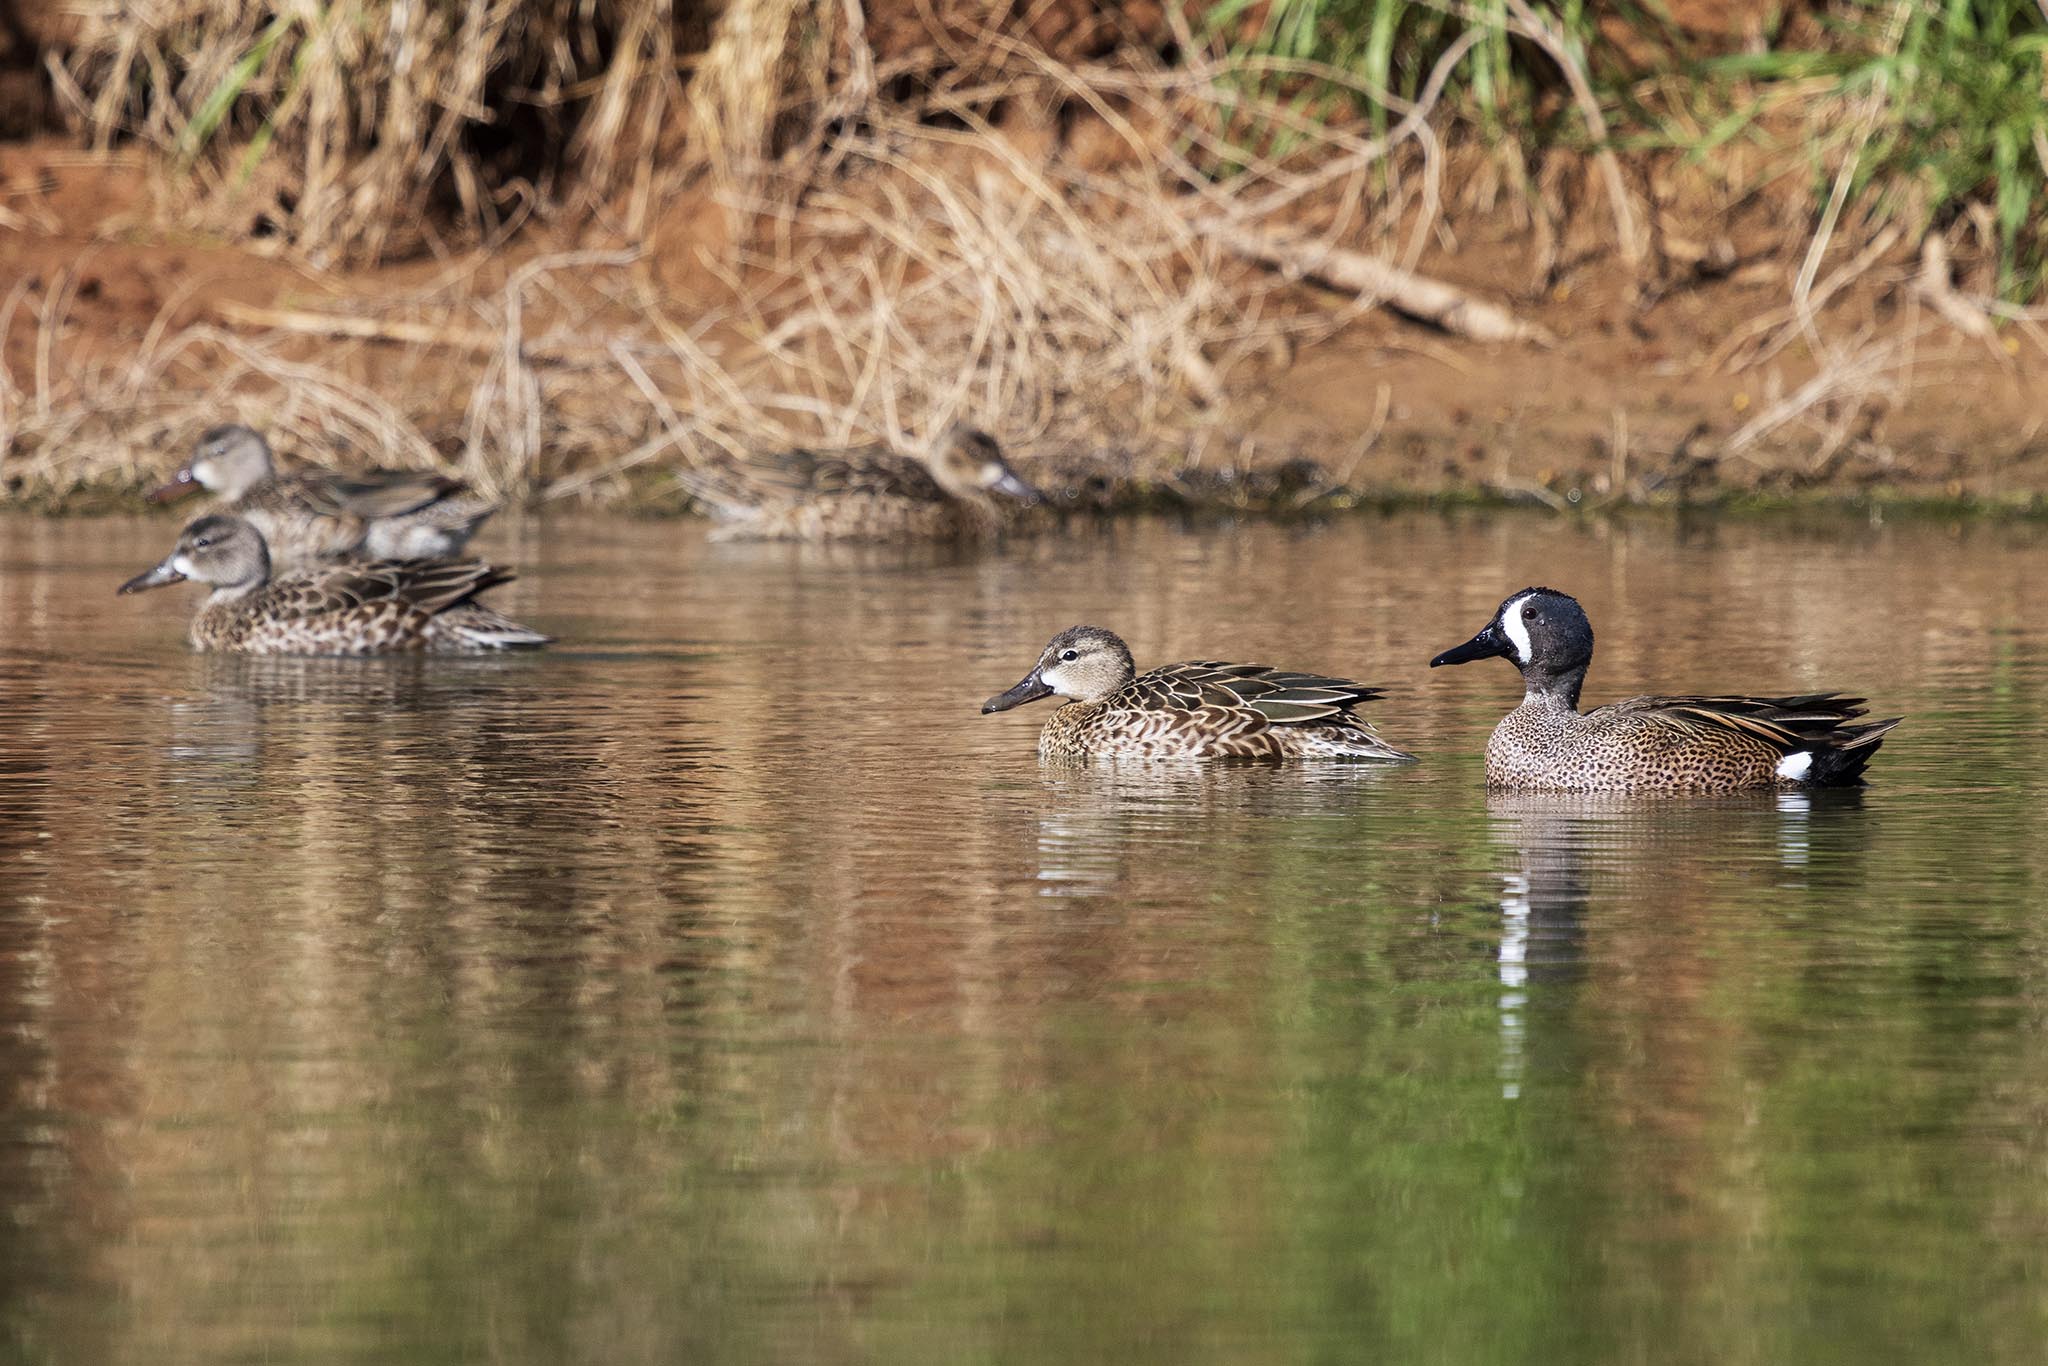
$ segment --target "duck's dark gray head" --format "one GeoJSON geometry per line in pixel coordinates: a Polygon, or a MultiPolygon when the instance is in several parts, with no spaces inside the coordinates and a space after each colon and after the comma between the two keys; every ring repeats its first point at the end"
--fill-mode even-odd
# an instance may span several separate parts
{"type": "Polygon", "coordinates": [[[273,473],[273,455],[266,440],[252,428],[237,423],[212,427],[200,435],[187,462],[168,482],[150,494],[150,501],[166,503],[200,487],[232,502],[273,473]]]}
{"type": "Polygon", "coordinates": [[[267,581],[270,567],[267,545],[253,526],[237,516],[213,515],[191,522],[182,532],[172,552],[161,563],[124,583],[117,592],[129,594],[190,579],[224,590],[247,589],[267,581]]]}
{"type": "Polygon", "coordinates": [[[1044,501],[1041,494],[1012,470],[996,440],[984,430],[957,422],[943,432],[926,457],[926,465],[940,485],[956,497],[1000,495],[1031,505],[1044,501]]]}
{"type": "MultiPolygon", "coordinates": [[[[1581,677],[1593,658],[1594,637],[1590,622],[1578,601],[1563,593],[1543,587],[1528,587],[1503,601],[1491,622],[1468,642],[1435,656],[1431,668],[1499,656],[1514,662],[1532,691],[1548,691],[1552,683],[1581,677]]],[[[1577,689],[1575,683],[1569,688],[1575,702],[1577,689]]]]}
{"type": "Polygon", "coordinates": [[[1108,696],[1135,676],[1135,664],[1127,644],[1113,633],[1097,626],[1076,626],[1060,633],[1046,646],[1033,670],[1009,690],[990,699],[982,706],[983,715],[1005,710],[1052,695],[1083,701],[1095,701],[1108,696]]]}

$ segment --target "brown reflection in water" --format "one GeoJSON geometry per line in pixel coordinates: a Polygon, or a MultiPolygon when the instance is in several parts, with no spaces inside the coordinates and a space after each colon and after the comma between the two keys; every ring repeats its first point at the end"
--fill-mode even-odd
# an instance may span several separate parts
{"type": "MultiPolygon", "coordinates": [[[[1290,1206],[1275,1160],[1295,1122],[1272,1082],[1311,1025],[1277,1023],[1313,990],[1383,991],[1441,973],[1447,1000],[1505,968],[1430,942],[1429,912],[1473,894],[1466,845],[1505,851],[1524,928],[1522,1002],[1493,1021],[1505,1073],[1526,1090],[1561,1049],[1592,1123],[1645,1141],[1605,1175],[1621,1236],[1719,1244],[1774,1218],[1756,1184],[1744,981],[1779,949],[1756,907],[1808,878],[1798,847],[1830,819],[1833,902],[1865,880],[1851,810],[1664,804],[1615,811],[1488,800],[1477,786],[1479,747],[1516,690],[1508,667],[1423,668],[1528,581],[1582,597],[1600,638],[1589,701],[1646,690],[1855,688],[1910,716],[1873,771],[1895,790],[2043,770],[2039,676],[1995,682],[2042,651],[2043,538],[2026,528],[1830,532],[1409,518],[1298,528],[1075,527],[995,557],[708,547],[689,525],[579,522],[511,528],[525,572],[505,607],[565,637],[541,659],[363,663],[195,660],[179,646],[189,597],[142,610],[110,589],[159,550],[167,525],[0,523],[0,991],[0,1062],[19,1113],[0,1149],[0,1196],[31,1219],[23,1254],[55,1269],[40,1291],[84,1324],[115,1299],[137,1340],[171,1324],[206,1346],[248,1352],[304,1334],[340,1345],[441,1295],[509,1341],[636,1355],[663,1339],[678,1276],[707,1268],[830,1311],[813,1333],[844,1347],[874,1297],[929,1275],[926,1248],[994,1222],[1014,1194],[972,1166],[988,1152],[1206,1154],[1145,1188],[1226,1238],[1187,1253],[1197,1272],[1258,1244],[1290,1206]],[[1374,717],[1422,769],[1046,769],[1031,754],[1044,709],[985,719],[975,707],[1074,621],[1117,628],[1146,662],[1221,655],[1350,673],[1393,689],[1374,717]],[[2011,694],[1997,725],[1936,715],[2000,685],[2011,694]],[[1993,765],[1938,766],[1963,734],[1978,734],[1993,765]],[[1333,946],[1387,972],[1357,985],[1330,962],[1333,946]],[[457,1289],[478,1264],[500,1267],[488,1286],[457,1289]],[[586,1287],[565,1312],[542,1291],[586,1287]]],[[[1984,831],[1985,852],[2023,844],[2011,826],[1984,831]]]]}

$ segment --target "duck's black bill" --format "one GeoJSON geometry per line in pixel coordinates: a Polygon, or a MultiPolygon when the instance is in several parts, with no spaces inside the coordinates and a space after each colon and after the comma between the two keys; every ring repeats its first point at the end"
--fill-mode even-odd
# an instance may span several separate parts
{"type": "Polygon", "coordinates": [[[989,714],[1010,709],[1051,695],[1052,689],[1045,685],[1035,671],[1010,689],[987,700],[982,707],[982,714],[989,714]]]}
{"type": "Polygon", "coordinates": [[[1513,647],[1492,624],[1465,643],[1440,653],[1430,661],[1430,667],[1460,664],[1490,657],[1514,657],[1513,647]]]}
{"type": "Polygon", "coordinates": [[[172,567],[169,560],[137,575],[120,586],[116,595],[125,595],[184,581],[187,576],[172,567]]]}
{"type": "Polygon", "coordinates": [[[1018,476],[1013,472],[1007,472],[991,487],[998,492],[1029,505],[1037,505],[1046,501],[1041,492],[1018,476]]]}
{"type": "Polygon", "coordinates": [[[199,489],[191,469],[187,467],[179,469],[170,481],[151,491],[145,498],[149,503],[160,504],[174,501],[199,489]]]}

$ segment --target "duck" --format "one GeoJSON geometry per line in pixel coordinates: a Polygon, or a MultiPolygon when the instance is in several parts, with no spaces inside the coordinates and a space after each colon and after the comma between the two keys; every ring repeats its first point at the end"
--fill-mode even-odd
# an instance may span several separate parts
{"type": "Polygon", "coordinates": [[[1486,747],[1486,777],[1490,788],[1561,792],[1720,793],[1763,788],[1792,789],[1861,785],[1865,768],[1901,718],[1864,722],[1865,699],[1831,692],[1788,696],[1642,696],[1579,712],[1580,691],[1593,657],[1594,637],[1587,613],[1573,597],[1547,587],[1528,587],[1504,599],[1488,625],[1465,643],[1435,656],[1431,668],[1495,657],[1508,658],[1522,674],[1526,696],[1496,725],[1486,747]]]}
{"type": "Polygon", "coordinates": [[[509,571],[472,560],[370,560],[306,566],[274,576],[264,539],[251,520],[214,513],[184,527],[169,557],[120,586],[123,596],[191,579],[214,589],[191,621],[188,637],[196,650],[208,653],[357,656],[426,653],[478,653],[544,646],[550,639],[476,601],[480,594],[513,578],[509,571]]]}
{"type": "Polygon", "coordinates": [[[983,703],[983,715],[1004,711],[1051,695],[1070,699],[1046,720],[1037,751],[1045,760],[1207,758],[1334,758],[1406,762],[1414,757],[1389,745],[1355,708],[1382,695],[1379,689],[1343,679],[1252,664],[1194,661],[1165,665],[1139,676],[1128,644],[1110,630],[1080,624],[1055,635],[1022,681],[983,703]]]}
{"type": "Polygon", "coordinates": [[[875,446],[828,453],[804,449],[748,454],[723,464],[680,472],[677,479],[720,525],[711,533],[714,540],[848,541],[945,540],[991,535],[1004,529],[1015,510],[1044,502],[1042,495],[1013,471],[995,438],[977,427],[955,422],[921,457],[912,458],[875,446]]]}
{"type": "Polygon", "coordinates": [[[220,499],[220,511],[244,518],[256,527],[280,567],[350,558],[377,560],[439,559],[460,555],[479,526],[497,510],[496,503],[472,491],[464,481],[428,472],[377,469],[353,476],[315,468],[280,474],[267,439],[247,425],[231,424],[211,427],[200,436],[186,464],[148,497],[152,503],[170,502],[201,488],[220,499]]]}

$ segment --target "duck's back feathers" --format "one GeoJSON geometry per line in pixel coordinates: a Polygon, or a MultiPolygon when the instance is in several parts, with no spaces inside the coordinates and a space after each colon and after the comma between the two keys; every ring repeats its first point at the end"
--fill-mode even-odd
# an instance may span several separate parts
{"type": "Polygon", "coordinates": [[[469,490],[463,481],[434,473],[376,469],[357,475],[309,470],[292,477],[298,492],[320,511],[333,516],[350,515],[366,519],[404,516],[469,490]]]}
{"type": "Polygon", "coordinates": [[[757,453],[717,460],[677,473],[680,486],[719,524],[713,539],[832,541],[944,540],[996,534],[1010,524],[1013,495],[1000,481],[994,490],[949,491],[922,461],[876,446],[829,452],[802,449],[757,453]]]}
{"type": "Polygon", "coordinates": [[[1190,661],[1157,668],[1134,678],[1099,703],[1077,703],[1060,709],[1049,721],[1040,748],[1050,756],[1197,757],[1277,758],[1289,755],[1404,760],[1413,757],[1387,744],[1353,707],[1382,695],[1377,688],[1322,675],[1220,661],[1190,661]]]}
{"type": "Polygon", "coordinates": [[[778,453],[749,455],[739,463],[744,474],[766,493],[790,499],[868,494],[932,503],[945,502],[948,496],[921,462],[877,448],[830,453],[801,449],[778,453]]]}
{"type": "Polygon", "coordinates": [[[431,560],[427,561],[369,561],[310,567],[285,574],[244,596],[215,594],[193,620],[192,639],[200,649],[257,654],[324,654],[357,655],[415,652],[464,652],[541,646],[550,640],[476,600],[478,595],[513,578],[508,570],[476,561],[431,560]]]}
{"type": "Polygon", "coordinates": [[[1132,680],[1125,690],[1139,704],[1185,709],[1207,706],[1253,709],[1270,725],[1300,725],[1337,716],[1358,704],[1382,696],[1381,689],[1327,676],[1276,669],[1268,666],[1217,661],[1190,661],[1161,667],[1132,680]]]}
{"type": "Polygon", "coordinates": [[[266,478],[226,509],[258,527],[278,564],[288,566],[335,561],[358,555],[376,559],[430,559],[458,555],[480,525],[496,511],[497,505],[461,481],[436,474],[405,471],[373,471],[361,476],[312,469],[266,478]]]}
{"type": "Polygon", "coordinates": [[[274,582],[269,588],[278,615],[305,616],[347,611],[386,601],[397,601],[432,616],[513,578],[511,571],[477,561],[366,561],[288,575],[274,582]]]}

